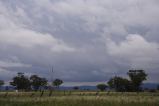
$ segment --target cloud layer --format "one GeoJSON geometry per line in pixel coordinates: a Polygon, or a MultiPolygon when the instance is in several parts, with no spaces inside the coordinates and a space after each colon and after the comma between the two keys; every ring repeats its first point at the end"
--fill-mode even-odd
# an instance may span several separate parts
{"type": "Polygon", "coordinates": [[[158,82],[159,68],[158,63],[159,65],[159,35],[158,37],[159,29],[159,4],[158,0],[126,0],[128,1],[120,0],[48,0],[0,0],[0,73],[1,71],[0,78],[7,80],[10,80],[13,75],[17,72],[24,72],[28,74],[38,74],[42,76],[50,78],[51,77],[50,72],[52,66],[54,66],[54,77],[59,77],[65,81],[72,82],[76,81],[81,82],[94,82],[105,81],[115,75],[125,76],[126,73],[130,68],[143,69],[149,74],[149,82],[158,82]],[[13,74],[4,74],[6,73],[15,73],[13,74]]]}

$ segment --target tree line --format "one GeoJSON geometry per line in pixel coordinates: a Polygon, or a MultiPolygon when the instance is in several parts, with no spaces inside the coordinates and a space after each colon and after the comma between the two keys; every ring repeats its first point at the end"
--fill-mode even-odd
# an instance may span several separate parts
{"type": "MultiPolygon", "coordinates": [[[[147,80],[148,73],[147,75],[144,70],[130,70],[127,72],[128,78],[129,79],[118,76],[115,76],[109,79],[110,80],[106,83],[108,84],[99,84],[95,87],[98,87],[96,88],[102,91],[106,90],[106,88],[108,88],[112,90],[114,90],[118,92],[137,92],[142,91],[142,87],[141,86],[143,82],[143,81],[147,80]]],[[[17,73],[17,74],[12,80],[9,84],[15,87],[15,89],[20,90],[26,91],[35,90],[35,91],[39,90],[43,88],[43,89],[50,89],[54,88],[52,86],[53,86],[59,89],[59,86],[64,83],[63,82],[61,79],[56,79],[50,83],[53,85],[51,86],[49,86],[51,88],[48,88],[48,81],[46,78],[41,77],[37,75],[32,75],[29,77],[27,76],[23,73],[17,73]]],[[[0,86],[4,85],[4,81],[2,80],[0,80],[0,86]]],[[[72,89],[77,90],[79,89],[78,86],[76,86],[72,89]]],[[[157,88],[159,91],[159,86],[157,88]]]]}
{"type": "Polygon", "coordinates": [[[143,81],[147,80],[147,76],[148,76],[145,72],[144,70],[129,70],[127,73],[127,74],[129,78],[129,79],[124,78],[119,76],[116,76],[110,79],[107,83],[107,85],[105,84],[98,84],[97,87],[99,90],[103,91],[107,88],[110,87],[108,88],[113,89],[118,92],[137,92],[142,91],[142,87],[141,86],[143,82],[143,81]]]}
{"type": "MultiPolygon", "coordinates": [[[[14,86],[16,88],[14,89],[25,91],[35,90],[36,91],[42,88],[45,89],[46,89],[46,88],[48,84],[48,80],[45,78],[41,77],[37,75],[31,75],[30,78],[28,77],[23,73],[19,72],[18,74],[17,72],[17,76],[13,77],[12,82],[11,80],[10,85],[14,86]]],[[[60,79],[56,79],[52,82],[52,86],[54,86],[58,88],[59,88],[59,86],[64,82],[60,79]]],[[[2,80],[0,80],[0,86],[4,85],[4,81],[2,80]]],[[[51,87],[50,89],[52,89],[51,87]]]]}

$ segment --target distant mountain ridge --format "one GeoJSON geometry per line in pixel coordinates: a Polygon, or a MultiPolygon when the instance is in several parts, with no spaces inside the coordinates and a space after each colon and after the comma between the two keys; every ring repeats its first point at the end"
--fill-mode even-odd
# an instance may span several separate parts
{"type": "Polygon", "coordinates": [[[159,84],[159,83],[145,83],[141,86],[144,88],[152,89],[156,89],[159,84]]]}
{"type": "MultiPolygon", "coordinates": [[[[142,88],[155,89],[156,89],[159,84],[157,83],[144,83],[142,86],[142,88]]],[[[97,90],[96,86],[89,86],[85,85],[83,86],[79,86],[77,87],[81,90],[97,90]]],[[[74,87],[72,86],[62,86],[61,85],[60,90],[73,90],[74,87]]],[[[9,90],[14,90],[14,87],[10,86],[2,86],[0,89],[3,90],[5,90],[7,88],[9,90]]]]}
{"type": "MultiPolygon", "coordinates": [[[[156,89],[159,84],[157,83],[144,83],[142,86],[142,88],[155,89],[156,89]]],[[[80,90],[97,90],[96,86],[90,86],[84,85],[86,86],[78,86],[80,90]]],[[[61,86],[60,89],[63,90],[72,90],[74,88],[72,87],[67,86],[69,87],[64,86],[61,86]]]]}

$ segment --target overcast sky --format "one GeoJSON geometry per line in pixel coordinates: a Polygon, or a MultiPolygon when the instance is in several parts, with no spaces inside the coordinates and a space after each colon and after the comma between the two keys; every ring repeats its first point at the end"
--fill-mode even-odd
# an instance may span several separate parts
{"type": "Polygon", "coordinates": [[[19,72],[25,72],[27,75],[36,74],[50,79],[51,75],[51,67],[54,66],[54,78],[60,78],[64,80],[64,82],[87,82],[87,84],[90,82],[104,82],[116,75],[125,77],[128,70],[131,69],[144,69],[149,75],[148,82],[159,82],[159,0],[0,0],[0,79],[8,81],[19,72]]]}

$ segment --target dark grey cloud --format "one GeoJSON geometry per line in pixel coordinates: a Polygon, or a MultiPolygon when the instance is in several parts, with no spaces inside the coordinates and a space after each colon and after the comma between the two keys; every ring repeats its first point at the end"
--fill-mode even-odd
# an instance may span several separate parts
{"type": "Polygon", "coordinates": [[[59,77],[69,82],[77,81],[80,82],[95,82],[104,81],[115,75],[125,76],[128,69],[133,68],[138,68],[145,69],[150,74],[149,79],[150,82],[157,82],[159,79],[155,76],[159,74],[158,69],[159,69],[158,65],[159,61],[158,57],[159,49],[159,25],[158,21],[159,17],[159,4],[158,0],[126,0],[128,1],[120,0],[67,0],[0,0],[0,70],[2,79],[8,80],[19,71],[29,74],[38,74],[50,78],[50,71],[53,64],[55,70],[54,77],[59,77]]]}

